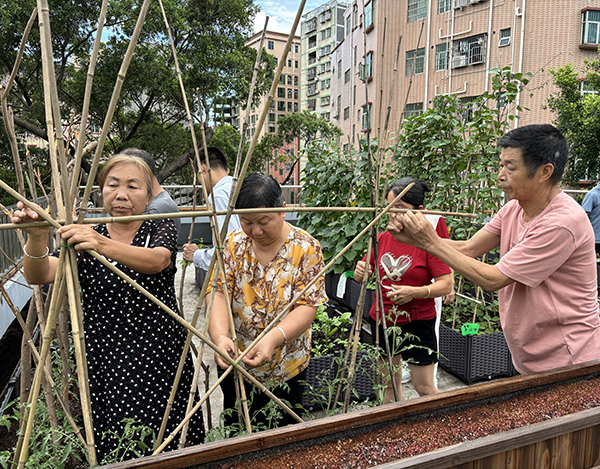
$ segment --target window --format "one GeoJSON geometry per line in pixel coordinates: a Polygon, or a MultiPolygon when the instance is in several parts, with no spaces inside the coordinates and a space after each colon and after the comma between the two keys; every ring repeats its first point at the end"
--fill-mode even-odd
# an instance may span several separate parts
{"type": "Polygon", "coordinates": [[[407,22],[410,23],[425,18],[426,16],[427,0],[408,0],[408,17],[407,22]]]}
{"type": "Polygon", "coordinates": [[[371,0],[364,8],[364,15],[365,29],[367,29],[373,26],[373,20],[374,10],[373,12],[374,5],[373,5],[375,0],[371,0]]]}
{"type": "Polygon", "coordinates": [[[330,112],[325,112],[320,114],[321,118],[323,118],[325,120],[329,121],[330,119],[330,112]]]}
{"type": "Polygon", "coordinates": [[[438,14],[441,14],[451,10],[451,1],[453,0],[438,0],[438,14]]]}
{"type": "Polygon", "coordinates": [[[294,94],[293,92],[294,97],[293,99],[297,100],[298,98],[298,89],[294,89],[294,94]]]}
{"type": "Polygon", "coordinates": [[[357,62],[357,46],[355,46],[354,49],[354,59],[353,63],[356,68],[357,62]]]}
{"type": "Polygon", "coordinates": [[[365,56],[364,63],[365,64],[361,64],[359,71],[360,77],[361,80],[365,81],[373,77],[373,54],[374,53],[370,52],[365,56]]]}
{"type": "Polygon", "coordinates": [[[436,45],[435,67],[435,71],[447,70],[448,66],[448,43],[444,43],[436,45]]]}
{"type": "Polygon", "coordinates": [[[329,89],[330,87],[330,79],[326,79],[321,81],[321,89],[329,89]]]}
{"type": "Polygon", "coordinates": [[[279,84],[285,85],[285,75],[283,74],[281,74],[278,81],[279,84]]]}
{"type": "Polygon", "coordinates": [[[326,45],[328,46],[321,47],[319,52],[319,56],[322,57],[330,54],[331,50],[331,45],[326,45]]]}
{"type": "Polygon", "coordinates": [[[287,110],[288,112],[292,112],[292,102],[287,102],[287,110]]]}
{"type": "Polygon", "coordinates": [[[317,83],[315,82],[307,85],[307,95],[310,96],[317,94],[318,94],[317,83]]]}
{"type": "Polygon", "coordinates": [[[313,111],[315,111],[316,107],[316,99],[309,99],[307,102],[307,106],[308,110],[313,111]]]}
{"type": "Polygon", "coordinates": [[[294,86],[298,86],[298,76],[296,76],[298,75],[294,76],[294,86]]]}
{"type": "Polygon", "coordinates": [[[269,133],[274,133],[276,132],[275,127],[276,126],[269,126],[268,129],[269,129],[269,133]]]}
{"type": "Polygon", "coordinates": [[[308,47],[309,49],[317,46],[317,38],[316,34],[314,35],[309,37],[308,40],[308,47]]]}
{"type": "Polygon", "coordinates": [[[346,18],[346,36],[351,30],[351,15],[348,15],[346,18]]]}
{"type": "Polygon", "coordinates": [[[255,124],[256,121],[255,116],[253,113],[251,116],[251,124],[255,124]]]}
{"type": "Polygon", "coordinates": [[[308,54],[308,64],[309,66],[313,64],[317,61],[317,55],[316,51],[315,51],[308,54]]]}
{"type": "Polygon", "coordinates": [[[268,50],[274,50],[274,41],[270,40],[268,40],[268,50]]]}
{"type": "Polygon", "coordinates": [[[342,62],[340,59],[338,62],[338,78],[341,78],[342,70],[342,62]]]}
{"type": "Polygon", "coordinates": [[[590,83],[585,81],[581,81],[579,89],[582,96],[593,94],[599,94],[599,91],[590,83]]]}
{"type": "Polygon", "coordinates": [[[294,46],[295,53],[298,53],[299,51],[299,47],[297,44],[295,45],[294,46]]]}
{"type": "Polygon", "coordinates": [[[298,104],[299,103],[295,102],[293,108],[294,106],[294,112],[298,112],[298,104]]]}
{"type": "Polygon", "coordinates": [[[320,22],[323,23],[329,21],[332,17],[332,13],[331,9],[329,9],[321,13],[320,18],[320,22]]]}
{"type": "Polygon", "coordinates": [[[408,104],[405,106],[404,113],[404,118],[406,119],[411,117],[414,116],[422,114],[423,110],[423,103],[414,103],[412,104],[408,104]]]}
{"type": "Polygon", "coordinates": [[[582,12],[582,44],[600,44],[600,11],[596,10],[587,10],[582,12]]]}
{"type": "Polygon", "coordinates": [[[277,97],[280,98],[285,98],[286,94],[285,92],[285,88],[278,88],[277,91],[277,97]]]}
{"type": "Polygon", "coordinates": [[[287,78],[287,85],[290,86],[292,85],[292,75],[288,75],[287,78]]]}
{"type": "Polygon", "coordinates": [[[354,85],[353,94],[353,104],[356,105],[356,85],[354,85]]]}
{"type": "Polygon", "coordinates": [[[278,101],[277,106],[277,110],[283,112],[287,111],[286,110],[286,105],[285,101],[278,101]]]}
{"type": "Polygon", "coordinates": [[[275,114],[273,113],[269,113],[268,116],[268,121],[271,122],[275,122],[275,114]]]}
{"type": "Polygon", "coordinates": [[[275,101],[271,101],[271,103],[269,107],[269,109],[275,109],[275,101]]]}
{"type": "Polygon", "coordinates": [[[294,66],[297,70],[298,66],[298,61],[296,61],[298,60],[294,61],[294,66]]]}
{"type": "Polygon", "coordinates": [[[351,108],[347,107],[345,109],[344,107],[344,112],[343,116],[344,120],[348,120],[350,116],[350,109],[351,108]]]}
{"type": "Polygon", "coordinates": [[[362,107],[361,122],[361,126],[362,130],[366,130],[370,129],[371,123],[371,108],[372,106],[373,105],[369,104],[362,107]]]}
{"type": "Polygon", "coordinates": [[[327,28],[321,31],[321,39],[323,40],[331,37],[331,29],[333,28],[327,28]]]}
{"type": "Polygon", "coordinates": [[[304,32],[307,33],[308,33],[316,29],[317,27],[317,20],[315,16],[314,18],[313,18],[309,20],[304,23],[304,32]]]}
{"type": "Polygon", "coordinates": [[[511,33],[511,28],[506,28],[508,29],[504,29],[500,30],[500,37],[498,47],[505,47],[510,45],[511,33]]]}
{"type": "MultiPolygon", "coordinates": [[[[479,98],[476,96],[472,96],[468,97],[463,97],[459,99],[460,105],[459,109],[461,112],[461,117],[464,122],[472,122],[474,113],[477,109],[476,100],[479,98]]],[[[505,100],[500,99],[496,103],[496,109],[503,109],[506,104],[505,100]]]]}
{"type": "Polygon", "coordinates": [[[408,51],[406,53],[406,65],[405,76],[415,75],[424,73],[425,53],[425,48],[420,48],[420,49],[408,51]]]}
{"type": "Polygon", "coordinates": [[[288,99],[292,99],[292,90],[293,89],[289,88],[287,90],[287,97],[288,99]]]}
{"type": "Polygon", "coordinates": [[[317,73],[317,69],[316,67],[312,67],[307,70],[307,80],[314,80],[316,77],[317,73]]]}
{"type": "Polygon", "coordinates": [[[330,104],[330,96],[325,96],[321,98],[320,103],[321,106],[329,106],[330,104]]]}
{"type": "Polygon", "coordinates": [[[350,74],[350,69],[347,69],[344,73],[344,83],[346,83],[350,82],[351,72],[350,74]]]}
{"type": "Polygon", "coordinates": [[[292,66],[292,60],[290,59],[288,59],[288,63],[287,66],[291,68],[292,66]]]}
{"type": "Polygon", "coordinates": [[[285,114],[278,114],[277,118],[278,122],[283,116],[284,118],[285,114]]]}

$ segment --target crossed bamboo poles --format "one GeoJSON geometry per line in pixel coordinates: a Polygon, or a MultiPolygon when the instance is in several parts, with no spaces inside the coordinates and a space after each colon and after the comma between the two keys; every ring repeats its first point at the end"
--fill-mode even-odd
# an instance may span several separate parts
{"type": "MultiPolygon", "coordinates": [[[[38,0],[39,20],[42,41],[45,103],[54,195],[62,223],[57,222],[44,211],[34,206],[24,196],[24,184],[19,182],[20,194],[0,180],[1,187],[36,212],[46,222],[17,226],[21,228],[28,226],[51,226],[58,228],[63,223],[72,223],[71,212],[64,207],[71,207],[76,188],[76,179],[81,164],[83,145],[83,137],[79,140],[75,158],[75,173],[69,185],[64,139],[59,108],[59,104],[53,67],[48,5],[46,0],[38,0]]],[[[87,374],[81,305],[74,250],[61,245],[58,269],[50,302],[50,307],[38,363],[47,363],[50,344],[53,338],[61,303],[67,291],[71,315],[71,324],[76,351],[76,357],[86,438],[85,443],[92,466],[97,463],[96,459],[87,374]]],[[[297,415],[260,383],[253,378],[240,364],[243,358],[292,308],[300,297],[319,280],[332,265],[359,239],[373,227],[410,188],[410,185],[395,200],[376,216],[366,228],[335,257],[321,271],[292,301],[237,359],[233,360],[225,353],[217,348],[204,333],[199,331],[130,278],[94,251],[89,251],[92,256],[159,306],[189,331],[186,343],[195,335],[221,355],[230,365],[219,380],[210,388],[199,402],[187,413],[186,417],[166,440],[156,448],[155,453],[160,452],[186,424],[194,413],[233,369],[239,372],[260,389],[297,420],[302,421],[297,415]]],[[[95,153],[84,195],[82,205],[86,205],[91,193],[93,183],[123,82],[151,0],[145,0],[140,11],[134,32],[117,78],[106,117],[95,153]]],[[[197,216],[208,215],[217,247],[222,247],[222,240],[232,213],[245,213],[234,209],[239,190],[238,181],[244,178],[258,138],[258,132],[252,140],[239,174],[237,160],[232,193],[224,225],[219,232],[217,217],[219,213],[211,210],[184,214],[179,216],[197,216]]],[[[19,468],[23,467],[25,463],[41,381],[44,374],[48,375],[48,369],[43,365],[37,367],[29,400],[30,408],[27,417],[27,424],[16,453],[19,468]]],[[[106,0],[103,4],[97,33],[87,78],[81,127],[86,127],[91,89],[106,7],[106,0]]],[[[270,103],[274,98],[276,88],[285,60],[280,60],[266,105],[259,119],[258,127],[264,125],[270,103]]],[[[304,6],[302,1],[284,52],[289,49],[304,6]]],[[[217,273],[224,274],[221,248],[217,249],[212,264],[217,263],[217,273]]],[[[199,153],[193,130],[193,122],[186,99],[186,109],[191,125],[197,163],[200,169],[199,153]]],[[[207,276],[193,322],[197,319],[209,280],[207,276]]],[[[170,213],[159,216],[142,216],[138,219],[175,218],[170,213]]],[[[301,207],[295,211],[318,211],[322,209],[301,207]]],[[[81,211],[77,223],[88,222],[81,211]]],[[[324,208],[333,211],[352,211],[347,208],[324,208]]],[[[3,95],[3,112],[8,94],[8,88],[3,95]]],[[[1,229],[15,229],[16,225],[6,224],[1,229]]],[[[247,427],[251,432],[247,410],[245,416],[247,427]]],[[[68,412],[66,412],[77,434],[78,430],[68,412]]],[[[212,302],[212,294],[206,311],[209,315],[212,302]]],[[[180,84],[185,99],[186,94],[178,71],[180,84]]],[[[110,218],[108,222],[118,222],[127,220],[110,218]]],[[[14,129],[7,127],[8,135],[14,135],[14,129]]],[[[214,295],[217,276],[215,274],[212,291],[214,295]]],[[[230,307],[227,300],[230,322],[232,317],[230,307]]],[[[169,405],[165,414],[165,423],[168,416],[169,405]]],[[[7,119],[5,114],[5,122],[12,123],[12,119],[7,119]]],[[[189,401],[193,402],[194,389],[189,401]]],[[[164,15],[166,25],[170,35],[168,23],[164,15]]],[[[205,200],[209,200],[204,187],[205,200]]],[[[176,382],[182,373],[179,369],[176,382]]],[[[204,149],[207,141],[203,135],[204,149]]],[[[99,223],[98,218],[89,223],[99,223]]],[[[30,24],[36,15],[34,10],[30,24]]],[[[181,360],[185,360],[186,348],[181,360]]],[[[175,382],[173,392],[178,388],[175,382]]],[[[163,425],[159,442],[164,431],[163,425]]],[[[176,53],[173,46],[173,52],[176,60],[176,53]]],[[[25,32],[23,43],[27,40],[25,32]]],[[[239,155],[241,155],[242,139],[239,155]]],[[[280,212],[285,209],[275,209],[280,212]]],[[[26,337],[32,347],[32,342],[26,337]]]]}

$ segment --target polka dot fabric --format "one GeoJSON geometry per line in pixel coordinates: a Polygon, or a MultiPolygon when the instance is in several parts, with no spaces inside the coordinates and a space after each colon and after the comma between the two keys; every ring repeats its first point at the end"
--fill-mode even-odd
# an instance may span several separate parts
{"type": "MultiPolygon", "coordinates": [[[[92,410],[97,451],[100,460],[117,446],[118,440],[108,437],[107,432],[123,435],[123,419],[131,418],[151,428],[158,434],[186,337],[186,330],[165,312],[142,294],[85,252],[81,252],[78,257],[79,275],[83,299],[85,332],[92,410]]],[[[155,275],[142,274],[118,263],[113,263],[120,269],[173,310],[178,311],[174,287],[175,268],[168,268],[155,275]]],[[[169,248],[175,267],[177,230],[172,220],[150,220],[143,223],[132,242],[133,246],[169,248]]],[[[193,360],[188,355],[165,435],[169,435],[183,419],[193,375],[193,360]]],[[[191,420],[185,445],[198,444],[204,442],[204,425],[200,410],[191,420]]],[[[103,236],[110,237],[105,224],[93,227],[103,236]]],[[[176,449],[178,437],[166,449],[176,449]]]]}

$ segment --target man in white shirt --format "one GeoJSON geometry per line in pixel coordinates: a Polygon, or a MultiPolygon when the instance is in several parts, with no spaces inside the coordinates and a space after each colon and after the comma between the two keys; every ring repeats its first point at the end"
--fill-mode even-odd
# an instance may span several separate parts
{"type": "MultiPolygon", "coordinates": [[[[208,194],[214,193],[215,211],[227,210],[229,202],[232,185],[232,178],[229,174],[228,164],[226,156],[218,147],[207,146],[211,175],[211,179],[209,182],[208,173],[208,168],[204,163],[206,159],[203,148],[200,151],[201,171],[198,175],[206,189],[208,194]]],[[[194,266],[203,270],[207,271],[215,250],[214,246],[209,248],[199,249],[196,244],[183,244],[183,259],[188,262],[193,262],[194,266]]],[[[228,228],[228,232],[234,231],[241,228],[237,215],[232,215],[229,221],[228,228]]],[[[221,230],[225,220],[225,215],[221,215],[217,217],[219,230],[221,230]]],[[[212,203],[212,196],[209,196],[206,204],[210,207],[212,203]]]]}

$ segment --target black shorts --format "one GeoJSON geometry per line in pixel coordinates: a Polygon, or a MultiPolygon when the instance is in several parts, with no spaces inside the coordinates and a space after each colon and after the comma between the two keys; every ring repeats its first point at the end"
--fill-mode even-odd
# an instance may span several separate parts
{"type": "MultiPolygon", "coordinates": [[[[428,320],[418,320],[399,326],[387,326],[390,348],[391,353],[395,356],[401,355],[403,360],[415,365],[424,366],[430,365],[438,362],[438,354],[437,339],[435,331],[435,326],[436,318],[428,320]],[[395,339],[398,334],[400,343],[395,344],[395,339]]],[[[384,340],[383,326],[379,324],[379,343],[380,351],[383,357],[387,356],[386,348],[384,340]]],[[[373,340],[375,343],[375,336],[376,325],[375,321],[369,316],[373,340]]]]}

